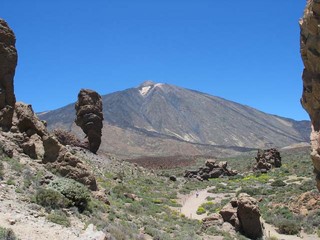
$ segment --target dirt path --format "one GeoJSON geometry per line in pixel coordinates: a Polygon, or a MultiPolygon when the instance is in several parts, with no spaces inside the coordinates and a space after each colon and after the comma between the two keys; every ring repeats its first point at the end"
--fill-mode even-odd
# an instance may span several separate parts
{"type": "Polygon", "coordinates": [[[183,213],[186,217],[194,219],[201,220],[206,217],[207,217],[207,214],[198,215],[197,213],[196,213],[199,206],[204,203],[208,202],[209,201],[205,199],[208,197],[212,197],[213,198],[212,202],[218,203],[222,200],[226,198],[226,194],[232,197],[235,194],[214,193],[209,193],[208,190],[213,188],[211,187],[210,187],[203,190],[195,191],[192,192],[188,195],[181,195],[180,198],[180,204],[182,204],[181,213],[183,213]],[[198,196],[195,194],[198,193],[198,196]]]}

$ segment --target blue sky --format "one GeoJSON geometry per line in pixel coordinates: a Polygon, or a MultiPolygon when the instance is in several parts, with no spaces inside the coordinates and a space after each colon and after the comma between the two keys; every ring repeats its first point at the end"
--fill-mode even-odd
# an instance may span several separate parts
{"type": "Polygon", "coordinates": [[[247,0],[243,1],[233,0],[226,1],[206,0],[105,0],[87,1],[83,0],[53,1],[35,0],[31,1],[19,0],[3,0],[0,9],[0,17],[5,19],[16,33],[19,59],[15,80],[16,99],[32,104],[36,112],[58,108],[75,101],[80,88],[92,88],[102,95],[136,86],[146,80],[172,84],[204,92],[254,107],[265,112],[297,119],[308,119],[308,116],[302,108],[299,101],[302,90],[301,74],[303,67],[299,51],[299,28],[298,21],[303,12],[306,0],[273,0],[265,1],[247,0]]]}

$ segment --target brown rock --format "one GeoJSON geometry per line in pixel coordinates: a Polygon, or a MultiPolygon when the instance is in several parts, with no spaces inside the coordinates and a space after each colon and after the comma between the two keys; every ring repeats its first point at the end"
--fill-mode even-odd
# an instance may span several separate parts
{"type": "Polygon", "coordinates": [[[13,32],[8,25],[4,20],[0,19],[0,127],[4,130],[8,131],[12,125],[12,119],[14,110],[14,106],[16,101],[14,93],[14,84],[13,86],[16,64],[17,66],[17,52],[15,46],[16,41],[15,36],[13,32]]]}
{"type": "Polygon", "coordinates": [[[94,176],[90,173],[88,169],[82,161],[78,158],[69,152],[66,147],[59,143],[55,137],[47,135],[43,137],[44,153],[43,163],[44,163],[53,168],[57,170],[63,177],[67,177],[75,180],[83,184],[88,186],[92,190],[97,190],[97,184],[94,176]]]}
{"type": "Polygon", "coordinates": [[[101,141],[101,134],[102,136],[101,130],[103,126],[102,100],[100,95],[96,92],[91,90],[86,89],[82,89],[78,95],[78,100],[75,106],[77,116],[75,122],[78,126],[82,128],[83,132],[87,135],[89,143],[89,148],[91,152],[96,153],[100,147],[101,141]]]}
{"type": "Polygon", "coordinates": [[[238,202],[237,215],[240,222],[241,229],[245,236],[249,237],[251,239],[259,239],[263,236],[262,225],[260,219],[260,212],[256,199],[253,198],[246,194],[240,194],[238,198],[238,202]]]}
{"type": "Polygon", "coordinates": [[[320,20],[319,16],[320,8],[320,4],[318,0],[308,0],[303,17],[300,21],[300,50],[302,58],[304,64],[304,68],[302,77],[303,81],[303,94],[301,100],[302,105],[309,115],[312,123],[311,146],[312,151],[311,155],[316,175],[317,187],[320,192],[320,189],[320,138],[320,74],[320,34],[319,30],[320,20]]]}
{"type": "Polygon", "coordinates": [[[257,155],[255,158],[256,160],[256,164],[253,168],[254,172],[258,170],[265,173],[266,172],[272,168],[278,168],[282,166],[280,153],[277,149],[273,148],[270,148],[272,149],[261,150],[263,149],[258,150],[257,155]]]}
{"type": "Polygon", "coordinates": [[[209,169],[213,169],[215,166],[216,162],[217,161],[213,159],[209,159],[207,160],[206,160],[205,164],[209,169]]]}
{"type": "Polygon", "coordinates": [[[225,206],[221,209],[220,214],[225,222],[229,223],[233,226],[236,231],[241,231],[245,235],[251,239],[259,239],[263,236],[262,225],[260,221],[260,212],[257,203],[255,199],[246,194],[241,193],[238,198],[233,199],[225,206]]]}
{"type": "Polygon", "coordinates": [[[240,223],[237,214],[237,207],[233,207],[231,203],[229,203],[223,207],[220,211],[219,213],[222,217],[224,222],[228,222],[229,223],[238,231],[240,227],[240,223]]]}
{"type": "Polygon", "coordinates": [[[24,153],[28,155],[30,158],[35,159],[42,159],[44,155],[44,149],[42,140],[40,136],[36,134],[33,134],[29,139],[29,140],[21,145],[22,148],[24,153]]]}
{"type": "Polygon", "coordinates": [[[48,133],[45,126],[41,120],[36,116],[33,110],[31,105],[20,102],[15,103],[15,111],[13,120],[13,124],[18,127],[19,131],[27,133],[28,136],[32,136],[33,134],[37,134],[41,137],[48,134],[48,133]]]}

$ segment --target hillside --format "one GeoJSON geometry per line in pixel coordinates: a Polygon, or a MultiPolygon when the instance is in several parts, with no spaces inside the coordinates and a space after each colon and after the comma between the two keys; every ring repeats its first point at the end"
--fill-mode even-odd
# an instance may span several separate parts
{"type": "MultiPolygon", "coordinates": [[[[124,152],[117,147],[121,145],[129,153],[140,155],[147,151],[148,155],[171,154],[178,154],[185,150],[191,155],[211,153],[211,147],[232,147],[259,148],[275,146],[280,147],[307,141],[310,133],[309,121],[298,121],[264,113],[253,108],[203,93],[167,84],[155,83],[148,81],[136,87],[103,96],[104,116],[105,120],[103,132],[104,140],[101,149],[107,151],[124,152]],[[171,145],[175,150],[170,150],[171,145]],[[127,138],[127,142],[122,141],[127,138]]],[[[74,103],[59,109],[39,114],[40,119],[47,121],[50,130],[59,127],[81,133],[73,123],[75,114],[74,103]]]]}

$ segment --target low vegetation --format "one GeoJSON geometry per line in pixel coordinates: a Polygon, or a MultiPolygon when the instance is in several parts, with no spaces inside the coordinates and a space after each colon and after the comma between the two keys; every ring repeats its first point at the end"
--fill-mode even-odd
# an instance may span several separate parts
{"type": "Polygon", "coordinates": [[[5,228],[1,227],[0,228],[0,239],[3,240],[17,240],[19,239],[15,236],[14,232],[10,229],[5,228]]]}

